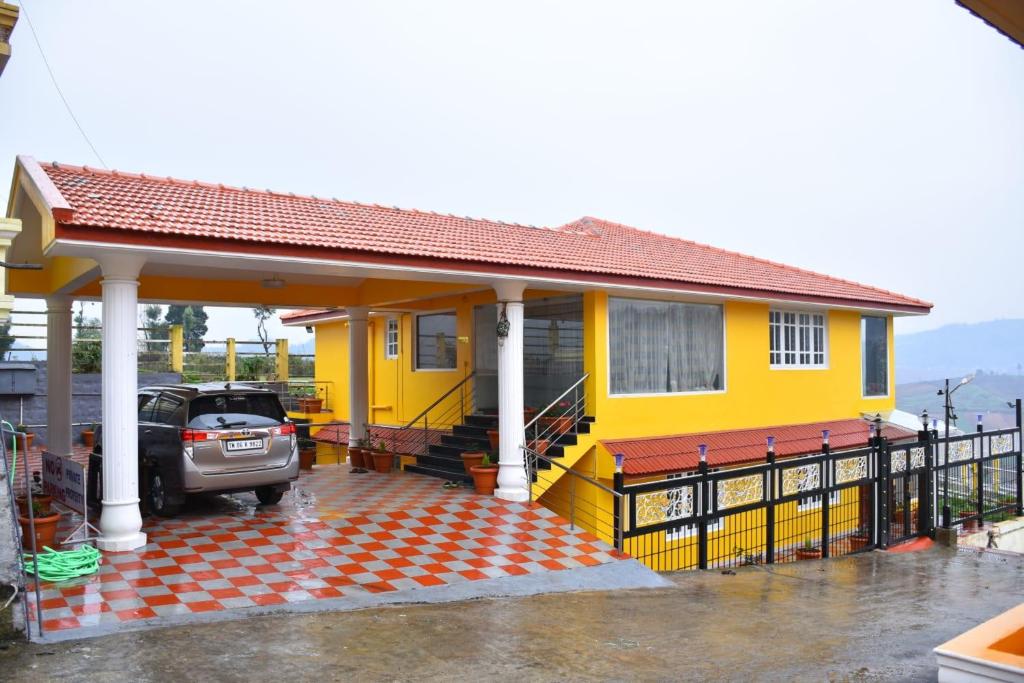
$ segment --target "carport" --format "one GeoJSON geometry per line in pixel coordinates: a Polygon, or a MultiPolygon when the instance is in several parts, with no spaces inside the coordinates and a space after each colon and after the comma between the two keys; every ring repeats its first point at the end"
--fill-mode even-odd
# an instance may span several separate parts
{"type": "Polygon", "coordinates": [[[64,165],[18,156],[0,246],[10,262],[43,264],[41,271],[8,271],[0,308],[11,309],[11,295],[47,300],[49,451],[64,456],[72,454],[71,405],[71,300],[102,300],[102,391],[104,450],[100,549],[125,552],[145,545],[138,495],[136,388],[137,374],[136,311],[139,302],[304,308],[344,308],[348,317],[351,443],[364,438],[367,420],[367,318],[371,311],[395,310],[436,297],[488,291],[503,305],[509,324],[508,337],[498,350],[500,450],[497,498],[525,502],[529,497],[522,453],[523,367],[522,357],[523,295],[525,288],[580,291],[579,283],[556,280],[530,269],[495,263],[488,254],[497,240],[507,247],[541,238],[550,231],[439,214],[64,165]]]}

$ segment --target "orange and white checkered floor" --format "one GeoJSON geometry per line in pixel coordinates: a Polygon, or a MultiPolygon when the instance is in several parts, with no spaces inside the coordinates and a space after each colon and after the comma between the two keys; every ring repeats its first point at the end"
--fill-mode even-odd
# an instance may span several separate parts
{"type": "MultiPolygon", "coordinates": [[[[136,552],[104,553],[98,574],[69,582],[42,585],[43,630],[66,637],[101,630],[106,632],[127,624],[150,625],[172,616],[177,623],[188,615],[335,599],[343,603],[347,598],[366,606],[368,596],[505,577],[533,575],[616,562],[621,557],[606,544],[537,504],[511,503],[463,489],[445,490],[438,479],[402,472],[350,474],[347,466],[327,465],[304,474],[278,506],[259,507],[253,494],[196,498],[175,520],[148,518],[144,527],[150,543],[136,552]]],[[[34,593],[30,590],[30,607],[35,620],[34,593]]],[[[67,519],[65,528],[79,520],[67,519]]]]}

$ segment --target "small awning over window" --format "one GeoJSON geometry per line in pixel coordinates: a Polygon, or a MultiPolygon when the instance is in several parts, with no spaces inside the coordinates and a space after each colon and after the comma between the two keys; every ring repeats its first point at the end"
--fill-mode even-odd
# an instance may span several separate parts
{"type": "MultiPolygon", "coordinates": [[[[869,422],[863,419],[847,419],[796,425],[783,425],[760,428],[617,440],[602,440],[601,445],[611,453],[623,453],[625,457],[623,470],[626,475],[653,475],[696,470],[699,463],[698,446],[705,443],[708,447],[708,463],[710,467],[724,467],[763,462],[766,457],[766,440],[768,436],[775,436],[775,451],[778,457],[789,457],[820,452],[823,430],[830,429],[830,445],[833,451],[866,446],[869,436],[869,422]]],[[[883,422],[883,435],[891,441],[916,437],[915,431],[883,422]]]]}

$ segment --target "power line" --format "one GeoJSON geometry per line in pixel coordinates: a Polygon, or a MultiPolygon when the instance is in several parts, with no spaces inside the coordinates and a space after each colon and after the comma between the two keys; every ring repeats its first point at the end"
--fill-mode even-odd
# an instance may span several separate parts
{"type": "Polygon", "coordinates": [[[24,14],[35,42],[54,86],[68,113],[86,142],[105,170],[109,168],[86,133],[84,129],[72,110],[71,106],[61,89],[58,83],[54,73],[46,57],[36,31],[27,11],[26,0],[22,0],[21,11],[24,14]]]}

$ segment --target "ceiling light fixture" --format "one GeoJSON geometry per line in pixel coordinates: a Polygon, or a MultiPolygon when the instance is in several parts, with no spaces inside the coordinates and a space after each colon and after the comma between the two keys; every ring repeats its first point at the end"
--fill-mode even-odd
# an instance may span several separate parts
{"type": "Polygon", "coordinates": [[[286,282],[275,275],[271,278],[262,280],[260,285],[264,288],[273,289],[278,289],[286,287],[286,282]]]}

